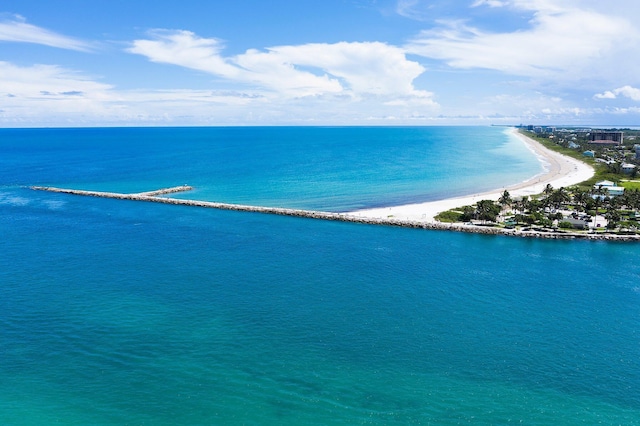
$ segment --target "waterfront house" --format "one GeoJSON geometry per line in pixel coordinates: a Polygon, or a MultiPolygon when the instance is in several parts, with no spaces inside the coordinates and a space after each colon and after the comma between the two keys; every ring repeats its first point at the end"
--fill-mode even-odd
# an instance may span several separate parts
{"type": "Polygon", "coordinates": [[[585,229],[588,227],[588,223],[584,220],[571,217],[566,217],[561,221],[570,223],[574,229],[585,229]]]}
{"type": "Polygon", "coordinates": [[[589,144],[604,145],[622,145],[624,138],[624,133],[619,131],[592,131],[589,136],[589,144]]]}
{"type": "Polygon", "coordinates": [[[617,186],[614,182],[606,180],[600,181],[595,184],[593,188],[597,189],[601,187],[604,190],[605,194],[601,195],[600,198],[604,198],[605,195],[611,197],[616,196],[623,195],[624,191],[624,187],[617,186]]]}

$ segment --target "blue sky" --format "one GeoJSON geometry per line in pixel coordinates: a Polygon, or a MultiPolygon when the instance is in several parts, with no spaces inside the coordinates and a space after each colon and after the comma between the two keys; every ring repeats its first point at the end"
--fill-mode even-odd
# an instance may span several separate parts
{"type": "Polygon", "coordinates": [[[430,0],[217,1],[53,0],[6,0],[0,4],[0,127],[64,126],[231,125],[425,125],[532,124],[625,126],[640,126],[640,29],[634,20],[640,13],[638,0],[430,0]]]}

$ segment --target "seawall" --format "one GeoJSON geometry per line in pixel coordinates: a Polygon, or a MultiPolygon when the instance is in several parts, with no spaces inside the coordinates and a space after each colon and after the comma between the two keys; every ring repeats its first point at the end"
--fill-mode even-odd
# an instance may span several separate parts
{"type": "Polygon", "coordinates": [[[32,190],[53,192],[84,196],[150,202],[248,212],[280,215],[315,219],[328,220],[375,225],[380,225],[433,230],[441,230],[493,235],[504,235],[531,238],[560,239],[578,240],[629,241],[640,241],[640,235],[603,234],[571,232],[562,232],[526,231],[515,229],[496,228],[472,225],[414,221],[389,218],[370,218],[355,216],[346,213],[326,212],[309,210],[222,203],[206,201],[161,197],[160,195],[182,192],[194,189],[187,185],[181,186],[140,193],[129,194],[108,192],[77,190],[52,187],[32,186],[32,190]]]}

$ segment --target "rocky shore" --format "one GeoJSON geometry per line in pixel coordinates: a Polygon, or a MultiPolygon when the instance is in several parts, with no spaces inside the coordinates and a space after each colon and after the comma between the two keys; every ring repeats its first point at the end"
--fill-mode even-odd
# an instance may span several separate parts
{"type": "Polygon", "coordinates": [[[340,221],[373,225],[380,225],[432,230],[454,231],[490,235],[503,235],[527,238],[562,239],[575,240],[580,239],[589,240],[616,241],[640,241],[640,235],[605,234],[601,233],[573,232],[511,229],[468,224],[416,221],[391,218],[378,218],[359,216],[348,213],[325,212],[309,210],[245,205],[162,197],[157,195],[162,195],[192,190],[191,186],[181,186],[140,193],[128,194],[108,192],[90,191],[50,187],[32,186],[33,190],[88,196],[179,205],[271,214],[326,220],[340,221]]]}

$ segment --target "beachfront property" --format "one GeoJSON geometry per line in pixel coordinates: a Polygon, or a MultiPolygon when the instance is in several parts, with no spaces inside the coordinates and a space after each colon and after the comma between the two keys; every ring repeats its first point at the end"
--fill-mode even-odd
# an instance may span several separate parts
{"type": "Polygon", "coordinates": [[[588,220],[575,218],[571,216],[570,216],[563,218],[562,222],[566,222],[570,224],[575,229],[583,230],[588,228],[589,226],[588,220]]]}
{"type": "Polygon", "coordinates": [[[624,138],[624,133],[620,131],[592,131],[589,136],[589,144],[594,145],[622,145],[624,138]]]}
{"type": "Polygon", "coordinates": [[[615,196],[620,196],[624,194],[624,187],[617,186],[614,182],[606,180],[597,182],[594,186],[594,189],[599,190],[597,189],[601,189],[605,192],[599,196],[602,198],[606,196],[612,197],[615,196]]]}
{"type": "Polygon", "coordinates": [[[544,127],[530,125],[521,127],[533,132],[535,137],[543,139],[549,139],[559,146],[581,152],[584,157],[590,158],[606,167],[611,174],[626,175],[634,179],[640,170],[640,144],[636,143],[640,135],[640,130],[627,128],[623,129],[615,129],[559,128],[551,133],[547,131],[555,128],[548,126],[544,127]]]}

